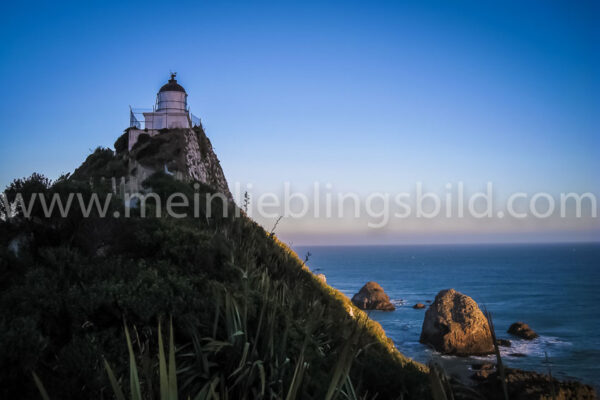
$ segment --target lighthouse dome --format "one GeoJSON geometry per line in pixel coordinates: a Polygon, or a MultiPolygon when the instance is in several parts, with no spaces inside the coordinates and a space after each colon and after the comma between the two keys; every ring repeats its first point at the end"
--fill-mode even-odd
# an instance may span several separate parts
{"type": "Polygon", "coordinates": [[[175,73],[171,73],[171,79],[166,84],[161,87],[157,95],[157,100],[156,111],[167,111],[171,113],[176,112],[187,112],[187,94],[182,86],[178,84],[175,78],[175,73]]]}
{"type": "Polygon", "coordinates": [[[176,79],[175,78],[175,74],[171,74],[171,79],[169,79],[167,83],[160,88],[159,93],[167,91],[173,91],[184,92],[185,94],[185,89],[180,85],[178,84],[176,79]]]}

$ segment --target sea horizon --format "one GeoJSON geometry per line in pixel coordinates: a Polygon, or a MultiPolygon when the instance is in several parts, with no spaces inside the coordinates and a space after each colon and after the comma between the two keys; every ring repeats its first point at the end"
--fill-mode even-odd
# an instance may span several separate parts
{"type": "Polygon", "coordinates": [[[409,243],[387,244],[309,244],[297,244],[291,243],[290,246],[294,248],[321,247],[384,247],[419,246],[461,246],[484,245],[500,245],[517,246],[521,245],[525,246],[532,245],[550,245],[593,244],[600,245],[600,240],[598,241],[561,241],[519,242],[467,242],[453,243],[449,242],[445,243],[409,243]]]}

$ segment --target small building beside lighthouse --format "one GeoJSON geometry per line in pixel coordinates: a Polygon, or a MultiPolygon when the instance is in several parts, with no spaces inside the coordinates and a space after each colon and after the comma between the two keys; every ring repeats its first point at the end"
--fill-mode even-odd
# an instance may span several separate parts
{"type": "Polygon", "coordinates": [[[140,111],[130,108],[130,125],[128,129],[128,148],[131,150],[141,134],[147,134],[151,136],[158,134],[160,130],[181,128],[186,129],[200,124],[200,120],[192,115],[187,104],[187,94],[184,88],[175,80],[176,74],[172,73],[170,78],[167,83],[163,85],[157,93],[155,105],[152,109],[140,111]]]}

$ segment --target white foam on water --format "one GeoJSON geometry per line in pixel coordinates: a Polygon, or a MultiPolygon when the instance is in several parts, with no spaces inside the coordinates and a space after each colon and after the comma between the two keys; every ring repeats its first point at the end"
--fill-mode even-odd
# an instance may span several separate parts
{"type": "Polygon", "coordinates": [[[402,299],[391,299],[390,301],[393,305],[398,307],[406,304],[406,300],[402,299]]]}
{"type": "Polygon", "coordinates": [[[539,357],[544,358],[546,354],[550,357],[555,353],[563,351],[565,347],[573,346],[571,342],[565,341],[557,337],[545,336],[541,336],[532,340],[519,339],[511,338],[511,347],[500,347],[501,356],[506,357],[515,357],[510,354],[523,354],[527,356],[539,357]]]}
{"type": "MultiPolygon", "coordinates": [[[[567,347],[572,346],[572,343],[556,337],[541,336],[533,340],[528,340],[511,338],[511,347],[500,347],[501,356],[507,361],[514,360],[520,357],[511,355],[512,354],[522,354],[528,357],[534,357],[545,358],[546,353],[551,360],[552,356],[563,351],[567,347]]],[[[444,359],[458,359],[467,362],[470,360],[481,362],[495,362],[497,357],[493,354],[484,356],[470,356],[466,358],[448,355],[443,355],[436,351],[432,351],[430,355],[444,359]]]]}

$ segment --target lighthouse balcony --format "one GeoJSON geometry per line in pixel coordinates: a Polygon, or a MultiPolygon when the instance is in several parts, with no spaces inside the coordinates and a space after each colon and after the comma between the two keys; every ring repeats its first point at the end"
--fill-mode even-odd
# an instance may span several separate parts
{"type": "Polygon", "coordinates": [[[130,151],[137,142],[140,135],[145,134],[152,136],[159,134],[161,130],[165,129],[188,128],[192,128],[196,126],[201,126],[201,120],[190,112],[189,109],[169,109],[165,108],[159,109],[136,109],[130,108],[130,121],[128,131],[128,147],[130,151]]]}

